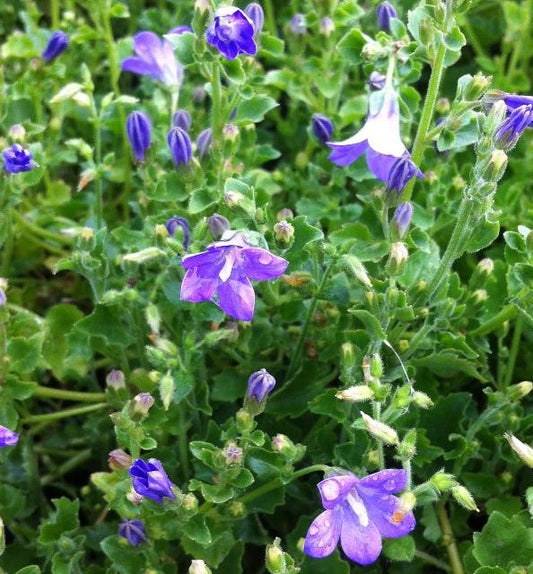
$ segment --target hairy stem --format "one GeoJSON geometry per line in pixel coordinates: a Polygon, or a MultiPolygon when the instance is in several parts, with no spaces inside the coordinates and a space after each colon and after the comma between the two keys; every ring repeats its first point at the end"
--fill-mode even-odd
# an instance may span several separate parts
{"type": "Polygon", "coordinates": [[[106,397],[104,393],[80,392],[46,387],[38,385],[35,389],[33,396],[47,398],[53,398],[83,402],[100,402],[104,401],[106,397]]]}
{"type": "Polygon", "coordinates": [[[437,505],[437,514],[442,531],[443,536],[442,537],[443,543],[446,547],[448,554],[452,574],[464,574],[464,570],[460,558],[449,518],[447,514],[444,501],[440,501],[437,505]]]}
{"type": "Polygon", "coordinates": [[[107,402],[94,404],[85,406],[75,407],[51,413],[36,415],[30,415],[22,419],[22,424],[35,424],[49,422],[74,416],[88,414],[102,409],[108,406],[107,402]]]}

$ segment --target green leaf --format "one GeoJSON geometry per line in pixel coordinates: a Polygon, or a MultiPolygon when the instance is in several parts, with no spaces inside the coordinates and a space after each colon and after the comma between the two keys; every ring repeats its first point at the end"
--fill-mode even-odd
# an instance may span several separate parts
{"type": "Polygon", "coordinates": [[[500,225],[498,221],[493,222],[486,219],[478,226],[474,229],[473,233],[466,243],[465,250],[470,253],[476,252],[489,246],[496,240],[499,235],[500,229],[500,225]]]}
{"type": "Polygon", "coordinates": [[[268,96],[261,95],[257,95],[240,103],[238,107],[237,114],[235,118],[237,123],[243,123],[252,122],[256,123],[262,121],[266,113],[279,105],[274,99],[268,96]]]}
{"type": "Polygon", "coordinates": [[[310,402],[309,403],[309,410],[312,412],[330,417],[339,422],[344,422],[346,419],[346,406],[344,402],[336,398],[337,389],[328,389],[327,391],[319,395],[310,402]]]}
{"type": "Polygon", "coordinates": [[[40,358],[44,335],[41,331],[29,337],[13,337],[8,341],[7,348],[7,353],[10,358],[9,367],[12,372],[21,373],[27,373],[35,369],[40,358]]]}
{"type": "Polygon", "coordinates": [[[241,59],[236,59],[232,61],[224,60],[224,64],[223,69],[226,76],[231,82],[237,85],[240,85],[244,83],[246,79],[246,76],[243,69],[241,59]]]}
{"type": "Polygon", "coordinates": [[[366,42],[365,38],[360,30],[356,28],[352,28],[340,41],[337,46],[338,51],[343,59],[350,64],[354,64],[360,60],[361,51],[366,42]]]}
{"type": "Polygon", "coordinates": [[[145,569],[145,557],[142,545],[136,548],[131,546],[125,539],[121,538],[116,535],[111,535],[100,542],[101,549],[112,562],[114,568],[121,574],[136,574],[145,569]]]}
{"type": "Polygon", "coordinates": [[[363,323],[368,333],[370,338],[372,342],[382,341],[386,339],[386,335],[381,326],[378,320],[374,315],[367,311],[362,309],[349,309],[349,313],[353,315],[363,323]]]}
{"type": "Polygon", "coordinates": [[[475,557],[482,566],[499,566],[505,569],[511,564],[529,566],[533,555],[533,528],[527,528],[517,514],[510,520],[499,512],[493,512],[489,517],[488,521],[481,532],[474,533],[474,548],[473,553],[475,557]]]}
{"type": "Polygon", "coordinates": [[[500,567],[482,566],[474,571],[474,574],[507,574],[507,572],[501,568],[500,567]]]}
{"type": "Polygon", "coordinates": [[[318,228],[307,223],[307,217],[302,215],[295,218],[291,221],[295,231],[294,237],[294,241],[291,247],[284,255],[284,256],[289,262],[291,266],[297,267],[300,263],[308,258],[305,248],[310,244],[316,241],[322,240],[324,237],[323,232],[318,228]]]}
{"type": "Polygon", "coordinates": [[[190,64],[194,62],[194,49],[196,38],[194,34],[189,32],[185,32],[180,34],[166,34],[165,39],[169,41],[173,45],[177,58],[181,64],[186,65],[190,64]]]}
{"type": "Polygon", "coordinates": [[[185,551],[195,558],[204,560],[212,569],[217,567],[225,558],[231,550],[235,542],[231,528],[228,528],[227,522],[220,522],[208,521],[207,525],[211,534],[212,542],[205,546],[197,542],[188,536],[182,537],[181,544],[185,551]]]}
{"type": "Polygon", "coordinates": [[[446,378],[451,378],[456,376],[457,372],[461,372],[480,381],[484,381],[484,377],[477,371],[476,364],[469,360],[462,358],[455,354],[450,352],[442,352],[438,353],[433,353],[423,358],[413,361],[417,367],[423,366],[439,376],[446,378]]]}
{"type": "Polygon", "coordinates": [[[216,204],[217,202],[216,198],[213,195],[207,188],[198,188],[192,192],[190,197],[189,204],[189,212],[192,214],[197,214],[202,212],[208,208],[216,204]]]}
{"type": "Polygon", "coordinates": [[[414,553],[416,548],[414,540],[411,536],[403,536],[405,537],[394,539],[389,539],[384,542],[383,547],[383,554],[389,559],[393,561],[411,562],[414,557],[414,553]]]}
{"type": "Polygon", "coordinates": [[[197,543],[205,547],[211,544],[212,538],[203,515],[197,514],[188,521],[184,527],[184,533],[197,543]]]}
{"type": "Polygon", "coordinates": [[[73,532],[79,528],[79,521],[78,517],[79,505],[79,499],[71,500],[64,497],[57,499],[51,499],[56,509],[45,521],[40,528],[40,533],[37,541],[42,544],[56,544],[62,534],[73,532]]]}
{"type": "Polygon", "coordinates": [[[30,565],[17,570],[16,574],[41,574],[41,571],[39,567],[35,565],[30,565]]]}
{"type": "Polygon", "coordinates": [[[76,329],[89,336],[103,339],[108,344],[124,348],[135,341],[135,335],[128,320],[128,314],[121,305],[97,305],[92,314],[76,323],[76,329]]]}

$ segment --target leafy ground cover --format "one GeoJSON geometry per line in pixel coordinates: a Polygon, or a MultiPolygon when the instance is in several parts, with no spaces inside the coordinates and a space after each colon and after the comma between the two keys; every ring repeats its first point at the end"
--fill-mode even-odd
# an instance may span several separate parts
{"type": "Polygon", "coordinates": [[[0,518],[0,568],[9,574],[120,573],[386,573],[520,574],[533,571],[533,417],[531,395],[533,316],[532,85],[532,1],[433,0],[385,2],[345,0],[264,0],[258,3],[85,0],[16,1],[2,7],[0,30],[0,207],[0,518]]]}

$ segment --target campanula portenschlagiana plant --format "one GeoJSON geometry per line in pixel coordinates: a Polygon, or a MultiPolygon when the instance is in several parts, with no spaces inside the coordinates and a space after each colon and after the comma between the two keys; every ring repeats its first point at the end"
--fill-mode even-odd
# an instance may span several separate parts
{"type": "Polygon", "coordinates": [[[362,565],[367,565],[376,561],[382,550],[382,537],[395,538],[407,535],[415,528],[416,522],[411,510],[405,512],[399,498],[393,495],[407,488],[407,473],[403,470],[386,469],[360,479],[351,473],[331,476],[317,484],[325,511],[316,518],[310,526],[305,539],[304,552],[315,558],[323,558],[332,554],[340,538],[342,550],[353,561],[362,565]]]}
{"type": "Polygon", "coordinates": [[[257,51],[257,46],[254,39],[255,31],[252,21],[243,11],[238,8],[229,6],[224,6],[217,9],[214,15],[213,22],[208,28],[206,32],[206,38],[208,43],[216,48],[227,60],[233,60],[240,54],[255,55],[257,51]]]}
{"type": "Polygon", "coordinates": [[[15,432],[5,427],[0,425],[0,447],[11,446],[16,445],[19,439],[19,435],[15,432]]]}
{"type": "Polygon", "coordinates": [[[146,113],[139,111],[135,111],[127,116],[126,128],[128,137],[135,161],[142,164],[145,160],[145,154],[151,145],[151,134],[152,128],[150,120],[146,113]]]}
{"type": "Polygon", "coordinates": [[[276,379],[264,368],[250,375],[248,382],[247,398],[251,399],[252,398],[258,403],[262,403],[267,396],[272,391],[276,384],[276,379]]]}
{"type": "Polygon", "coordinates": [[[254,2],[249,4],[244,8],[244,12],[252,22],[254,29],[254,36],[257,36],[262,31],[264,23],[264,13],[263,9],[260,4],[254,2]]]}
{"type": "Polygon", "coordinates": [[[30,171],[37,165],[33,160],[33,154],[31,151],[24,148],[19,144],[15,143],[2,151],[3,164],[4,170],[8,173],[13,174],[30,171]]]}
{"type": "Polygon", "coordinates": [[[135,460],[129,470],[132,480],[133,487],[136,493],[140,495],[151,499],[161,505],[164,498],[175,499],[175,495],[172,491],[173,484],[169,479],[160,461],[154,458],[151,458],[146,461],[139,459],[135,460]]]}
{"type": "Polygon", "coordinates": [[[119,536],[126,539],[130,545],[135,547],[142,543],[147,541],[144,524],[141,520],[135,519],[131,520],[125,519],[119,524],[118,531],[119,536]]]}
{"type": "Polygon", "coordinates": [[[175,112],[172,118],[172,123],[174,127],[178,127],[189,133],[192,124],[192,120],[191,116],[187,110],[181,109],[175,112]]]}
{"type": "Polygon", "coordinates": [[[168,86],[180,86],[183,79],[183,67],[177,60],[175,56],[172,44],[166,40],[149,31],[142,31],[135,35],[133,39],[133,49],[136,55],[125,58],[122,62],[122,70],[141,75],[147,75],[155,80],[159,81],[168,86]]]}
{"type": "Polygon", "coordinates": [[[333,134],[334,128],[333,124],[329,118],[322,114],[313,114],[312,121],[312,129],[315,136],[320,142],[324,144],[328,142],[331,138],[333,134]]]}
{"type": "Polygon", "coordinates": [[[528,104],[514,108],[496,130],[494,137],[497,147],[507,150],[511,149],[515,146],[523,132],[530,126],[533,121],[533,104],[528,104]]]}
{"type": "Polygon", "coordinates": [[[190,138],[187,132],[181,127],[174,127],[168,132],[167,139],[168,144],[171,154],[171,156],[175,166],[186,165],[192,160],[192,147],[190,138]]]}
{"type": "Polygon", "coordinates": [[[401,157],[396,160],[392,166],[386,184],[386,188],[387,192],[395,192],[399,195],[401,193],[409,181],[414,177],[423,178],[424,176],[411,159],[410,155],[408,153],[404,153],[401,157]]]}
{"type": "Polygon", "coordinates": [[[385,1],[380,3],[376,11],[377,19],[379,27],[387,32],[390,32],[390,22],[391,18],[396,18],[397,14],[395,9],[389,2],[385,1]]]}
{"type": "Polygon", "coordinates": [[[186,218],[175,216],[173,216],[165,222],[165,226],[170,236],[174,236],[178,228],[181,228],[183,237],[183,247],[186,252],[189,246],[190,236],[190,227],[188,222],[186,218]]]}
{"type": "Polygon", "coordinates": [[[220,240],[209,245],[206,251],[186,256],[182,260],[182,265],[187,271],[182,283],[180,295],[181,300],[193,302],[214,301],[229,316],[242,321],[251,321],[254,315],[255,301],[255,294],[250,280],[261,281],[276,279],[286,270],[288,262],[264,249],[251,245],[246,239],[243,233],[227,231],[220,240]]]}
{"type": "Polygon", "coordinates": [[[42,57],[47,63],[58,57],[60,54],[66,50],[69,44],[69,38],[67,34],[61,31],[55,31],[50,38],[42,54],[42,57]]]}

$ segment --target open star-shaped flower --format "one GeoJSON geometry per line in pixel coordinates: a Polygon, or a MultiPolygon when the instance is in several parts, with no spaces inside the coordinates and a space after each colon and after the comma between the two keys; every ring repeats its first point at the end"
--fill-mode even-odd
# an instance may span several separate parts
{"type": "Polygon", "coordinates": [[[240,9],[232,6],[224,6],[217,9],[215,13],[213,22],[208,28],[206,32],[206,38],[208,43],[217,48],[220,53],[228,60],[233,60],[241,53],[251,55],[255,55],[257,51],[257,46],[254,39],[255,31],[252,20],[240,9]]]}
{"type": "MultiPolygon", "coordinates": [[[[388,182],[390,173],[397,160],[402,157],[410,157],[408,152],[400,137],[400,118],[396,92],[389,87],[385,87],[382,91],[372,93],[371,103],[368,116],[364,125],[355,135],[341,142],[328,142],[328,146],[333,150],[328,158],[335,164],[344,167],[350,165],[366,152],[366,159],[368,167],[377,178],[384,182],[388,182]]],[[[422,175],[419,171],[414,173],[420,177],[422,175]]]]}
{"type": "Polygon", "coordinates": [[[238,320],[249,321],[253,318],[255,303],[255,294],[249,279],[260,281],[275,279],[285,271],[288,262],[264,249],[256,247],[247,242],[243,233],[226,231],[220,240],[209,245],[206,251],[184,257],[181,264],[187,271],[181,287],[180,299],[191,302],[214,301],[228,315],[238,320]]]}
{"type": "Polygon", "coordinates": [[[403,470],[388,469],[370,475],[360,479],[351,473],[329,477],[317,484],[325,511],[316,518],[310,526],[305,539],[304,552],[314,558],[322,558],[332,554],[340,538],[343,551],[350,559],[359,564],[366,565],[373,563],[378,557],[382,548],[382,537],[395,538],[405,536],[414,529],[416,523],[412,511],[404,511],[399,499],[392,494],[404,490],[407,483],[407,473],[403,470]]]}

